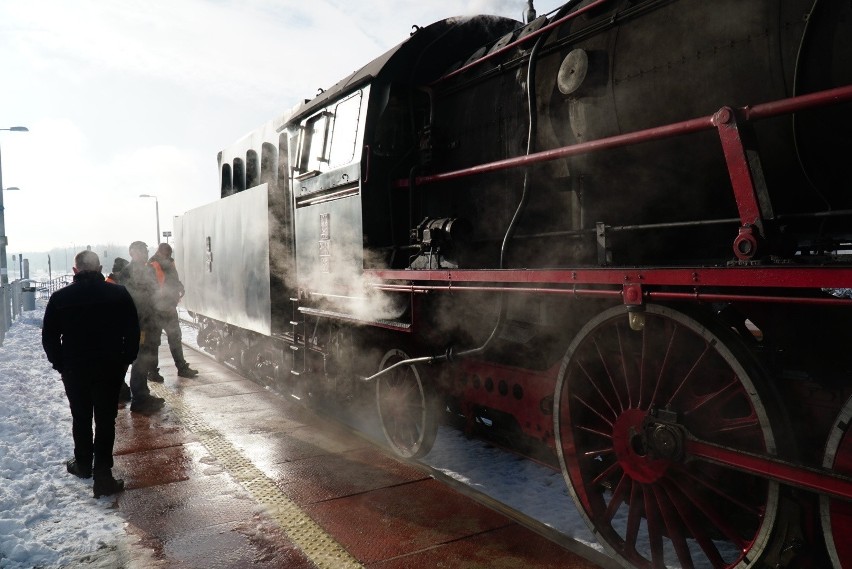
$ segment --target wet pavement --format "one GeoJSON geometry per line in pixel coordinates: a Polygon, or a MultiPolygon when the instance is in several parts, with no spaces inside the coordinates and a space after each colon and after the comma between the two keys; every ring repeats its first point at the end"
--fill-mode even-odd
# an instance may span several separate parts
{"type": "Polygon", "coordinates": [[[160,352],[164,384],[150,384],[154,393],[166,399],[164,410],[148,416],[122,409],[118,413],[114,475],[125,479],[126,491],[114,497],[114,506],[127,521],[127,529],[157,566],[172,568],[327,568],[364,567],[380,569],[424,567],[495,568],[507,567],[595,569],[596,565],[444,485],[415,466],[396,460],[346,429],[232,372],[205,356],[187,349],[187,361],[202,373],[195,379],[178,378],[166,346],[160,352]]]}

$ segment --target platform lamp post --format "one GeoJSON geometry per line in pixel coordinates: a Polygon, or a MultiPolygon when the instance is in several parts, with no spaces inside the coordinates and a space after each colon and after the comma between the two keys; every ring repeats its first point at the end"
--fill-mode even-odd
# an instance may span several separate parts
{"type": "Polygon", "coordinates": [[[155,208],[156,218],[157,236],[153,246],[158,247],[160,240],[160,222],[157,196],[153,195],[145,194],[140,194],[139,198],[151,198],[155,199],[155,208]]]}
{"type": "MultiPolygon", "coordinates": [[[[20,187],[7,187],[3,188],[3,192],[16,191],[20,191],[20,187]]],[[[22,274],[22,253],[19,256],[20,267],[19,272],[19,278],[21,279],[23,278],[22,274]]],[[[13,253],[12,257],[13,265],[15,261],[15,256],[13,253]]],[[[2,203],[2,200],[0,200],[0,203],[2,203]]]]}
{"type": "MultiPolygon", "coordinates": [[[[3,198],[2,165],[2,154],[0,154],[0,284],[4,285],[8,284],[8,274],[6,250],[7,240],[5,233],[5,224],[3,198]]],[[[21,126],[6,128],[0,128],[0,131],[28,132],[28,128],[21,126]]]]}

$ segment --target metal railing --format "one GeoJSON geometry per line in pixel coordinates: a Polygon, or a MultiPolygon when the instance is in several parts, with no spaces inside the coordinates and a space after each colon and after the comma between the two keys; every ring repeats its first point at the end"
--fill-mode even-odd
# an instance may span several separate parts
{"type": "Polygon", "coordinates": [[[47,299],[56,290],[65,286],[71,282],[73,275],[68,274],[53,279],[42,281],[31,279],[18,279],[7,284],[0,285],[0,346],[2,346],[7,332],[15,320],[21,319],[23,312],[35,309],[35,299],[47,299]]]}

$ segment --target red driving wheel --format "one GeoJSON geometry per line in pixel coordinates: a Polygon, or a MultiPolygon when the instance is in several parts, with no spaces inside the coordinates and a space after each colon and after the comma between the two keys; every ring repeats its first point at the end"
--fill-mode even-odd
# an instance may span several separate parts
{"type": "MultiPolygon", "coordinates": [[[[852,511],[852,503],[821,495],[821,515],[827,548],[835,569],[840,569],[852,567],[852,511]]],[[[824,457],[823,466],[845,475],[852,475],[852,433],[849,428],[849,424],[852,419],[852,398],[850,398],[837,418],[829,436],[824,457]]]]}
{"type": "Polygon", "coordinates": [[[725,328],[710,329],[691,316],[667,307],[650,305],[644,311],[644,328],[632,331],[624,306],[606,310],[586,324],[568,348],[557,380],[554,415],[558,454],[565,479],[583,517],[606,549],[625,565],[646,568],[672,566],[725,568],[751,567],[770,543],[778,507],[778,484],[758,476],[683,456],[686,432],[706,441],[745,451],[774,454],[777,436],[761,393],[761,373],[737,338],[725,328]]]}

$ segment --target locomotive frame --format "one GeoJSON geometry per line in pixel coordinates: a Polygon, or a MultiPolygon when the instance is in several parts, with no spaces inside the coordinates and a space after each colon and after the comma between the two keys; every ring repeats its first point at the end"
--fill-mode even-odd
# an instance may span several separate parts
{"type": "MultiPolygon", "coordinates": [[[[848,343],[852,277],[852,206],[815,208],[777,194],[785,176],[775,140],[788,118],[837,109],[819,117],[816,133],[831,119],[849,125],[852,88],[833,77],[804,94],[767,100],[733,100],[694,118],[649,121],[651,126],[598,137],[581,132],[576,89],[611,98],[592,68],[601,56],[582,42],[660,11],[698,8],[690,0],[579,0],[522,26],[508,20],[448,20],[414,32],[412,38],[316,97],[247,136],[219,155],[222,199],[176,219],[176,258],[188,290],[184,305],[200,319],[199,344],[260,381],[295,396],[350,400],[370,385],[388,444],[399,456],[413,458],[429,452],[439,421],[450,420],[560,469],[581,514],[609,553],[626,567],[656,567],[676,561],[685,567],[840,567],[852,565],[852,552],[843,539],[852,527],[852,363],[842,349],[848,343]],[[685,212],[643,213],[644,196],[608,197],[594,210],[595,189],[574,189],[583,179],[563,174],[597,164],[571,160],[672,142],[693,149],[716,145],[706,162],[723,170],[730,194],[719,207],[681,204],[685,212]],[[536,116],[559,105],[534,91],[545,81],[533,74],[540,48],[563,65],[536,64],[568,76],[555,81],[567,100],[573,135],[565,145],[535,130],[536,116]],[[505,90],[496,119],[470,123],[481,130],[465,138],[465,98],[487,93],[484,86],[505,90]],[[544,209],[566,208],[540,228],[525,216],[528,188],[550,184],[572,187],[544,191],[544,209]],[[520,92],[528,96],[530,131],[519,141],[490,139],[525,121],[505,109],[520,92]],[[620,201],[636,210],[609,220],[590,219],[620,201]],[[414,149],[402,152],[393,145],[400,139],[415,140],[414,149]]],[[[652,173],[660,169],[655,152],[675,146],[653,146],[646,158],[652,173]]],[[[815,22],[826,21],[819,0],[807,12],[815,22]]],[[[852,181],[841,174],[826,174],[841,189],[852,181]]],[[[851,136],[837,127],[828,145],[851,136]]],[[[791,0],[779,12],[806,4],[791,0]]],[[[626,177],[643,171],[628,163],[626,177]]],[[[842,192],[829,197],[847,205],[842,192]]]]}

